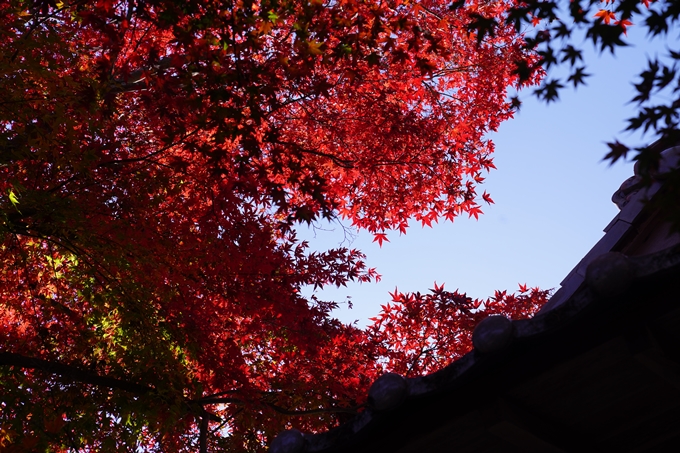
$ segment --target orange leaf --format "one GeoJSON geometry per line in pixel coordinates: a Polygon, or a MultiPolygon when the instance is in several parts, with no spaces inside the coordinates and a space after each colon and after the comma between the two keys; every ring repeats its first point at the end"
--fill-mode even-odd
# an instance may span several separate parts
{"type": "Polygon", "coordinates": [[[307,42],[308,49],[309,53],[310,53],[314,55],[319,55],[323,54],[323,51],[319,48],[324,44],[314,40],[307,42]]]}
{"type": "Polygon", "coordinates": [[[595,14],[594,17],[599,17],[606,24],[610,24],[611,19],[612,20],[616,20],[616,17],[614,12],[607,10],[602,9],[595,14]]]}
{"type": "Polygon", "coordinates": [[[615,25],[618,25],[623,28],[623,32],[627,37],[627,27],[634,24],[632,22],[626,19],[622,19],[624,20],[617,21],[616,20],[615,25]]]}

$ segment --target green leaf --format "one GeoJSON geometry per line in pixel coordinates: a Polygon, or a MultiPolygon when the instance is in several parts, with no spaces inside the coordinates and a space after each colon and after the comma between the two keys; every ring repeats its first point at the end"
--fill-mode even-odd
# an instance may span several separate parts
{"type": "Polygon", "coordinates": [[[10,201],[13,205],[16,209],[16,207],[19,203],[19,201],[16,195],[12,189],[10,189],[9,194],[9,199],[10,201]]]}
{"type": "Polygon", "coordinates": [[[20,214],[22,214],[20,210],[18,209],[17,205],[19,204],[19,200],[13,189],[10,189],[8,194],[9,198],[10,201],[16,210],[20,214]]]}

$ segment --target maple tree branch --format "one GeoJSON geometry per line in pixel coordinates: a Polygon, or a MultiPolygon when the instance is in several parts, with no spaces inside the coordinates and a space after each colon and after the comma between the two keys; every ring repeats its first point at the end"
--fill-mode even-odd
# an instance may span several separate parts
{"type": "Polygon", "coordinates": [[[436,13],[422,4],[419,4],[420,8],[425,12],[430,14],[431,15],[440,20],[442,20],[442,16],[436,13]]]}
{"type": "MultiPolygon", "coordinates": [[[[302,415],[312,415],[326,413],[348,413],[355,414],[362,405],[350,408],[336,407],[323,408],[300,410],[290,410],[269,402],[261,401],[261,403],[279,413],[285,415],[295,416],[302,415]]],[[[190,402],[202,405],[219,404],[233,403],[236,404],[245,404],[244,400],[237,398],[205,398],[201,399],[193,400],[190,402]]]]}
{"type": "Polygon", "coordinates": [[[426,348],[424,344],[417,356],[414,357],[411,361],[408,367],[408,372],[406,372],[410,374],[412,372],[416,365],[418,365],[422,356],[427,354],[436,350],[436,347],[432,347],[426,348]]]}
{"type": "Polygon", "coordinates": [[[289,410],[276,405],[271,403],[264,403],[269,407],[279,413],[286,415],[294,416],[299,415],[311,415],[327,413],[345,413],[356,414],[357,410],[364,405],[360,405],[355,407],[349,408],[335,407],[323,408],[304,410],[289,410]]]}
{"type": "MultiPolygon", "coordinates": [[[[143,156],[136,158],[120,159],[105,161],[97,165],[97,168],[113,166],[119,164],[131,163],[147,161],[154,157],[175,146],[182,144],[186,139],[199,132],[198,128],[186,134],[178,140],[171,143],[155,151],[149,153],[143,156]]],[[[159,162],[151,161],[158,165],[167,166],[159,162]]]]}
{"type": "Polygon", "coordinates": [[[423,82],[423,84],[429,91],[435,95],[440,96],[444,96],[459,102],[461,103],[465,103],[465,101],[464,100],[454,96],[449,93],[443,92],[441,92],[437,90],[432,86],[426,82],[423,82]]]}
{"type": "Polygon", "coordinates": [[[221,397],[225,395],[237,393],[240,391],[238,390],[226,390],[228,391],[224,391],[205,396],[202,398],[194,401],[200,404],[201,401],[209,401],[218,397],[221,397]]]}
{"type": "Polygon", "coordinates": [[[140,394],[145,394],[151,392],[155,392],[155,388],[144,385],[96,374],[78,367],[47,360],[24,356],[20,354],[7,352],[0,352],[0,366],[15,366],[20,368],[38,370],[58,375],[62,377],[67,377],[79,382],[109,388],[122,390],[133,393],[140,394]]]}
{"type": "Polygon", "coordinates": [[[114,78],[112,81],[111,93],[120,93],[124,92],[135,91],[145,86],[144,81],[148,75],[152,75],[156,74],[162,70],[170,68],[172,64],[173,57],[184,59],[184,56],[180,55],[168,56],[160,58],[158,61],[149,68],[141,68],[131,72],[127,76],[125,80],[114,78]]]}
{"type": "Polygon", "coordinates": [[[218,404],[237,403],[241,403],[245,402],[241,399],[235,398],[220,397],[218,398],[205,398],[190,400],[191,403],[202,405],[218,404]]]}
{"type": "Polygon", "coordinates": [[[232,414],[230,416],[219,421],[221,423],[211,431],[210,434],[214,434],[219,431],[228,423],[235,419],[237,415],[239,415],[245,409],[241,408],[237,410],[232,414]]]}
{"type": "Polygon", "coordinates": [[[297,151],[306,154],[310,154],[330,159],[332,162],[342,168],[350,169],[354,168],[354,161],[347,159],[343,159],[329,153],[308,149],[296,143],[286,141],[276,140],[275,143],[283,145],[291,146],[297,151]]]}
{"type": "Polygon", "coordinates": [[[451,67],[440,69],[442,70],[432,72],[430,79],[431,80],[447,75],[455,73],[465,72],[469,72],[475,69],[479,69],[481,65],[477,64],[470,64],[468,65],[451,67]]]}
{"type": "MultiPolygon", "coordinates": [[[[100,375],[75,366],[63,364],[58,362],[30,357],[15,353],[5,352],[0,352],[0,366],[12,366],[24,369],[30,369],[42,371],[63,377],[72,379],[74,381],[106,388],[121,390],[136,394],[143,394],[156,393],[156,389],[152,387],[123,380],[100,375]]],[[[200,410],[201,424],[211,421],[219,422],[223,422],[222,418],[205,410],[201,407],[196,407],[196,402],[184,399],[184,403],[191,413],[200,410]]]]}

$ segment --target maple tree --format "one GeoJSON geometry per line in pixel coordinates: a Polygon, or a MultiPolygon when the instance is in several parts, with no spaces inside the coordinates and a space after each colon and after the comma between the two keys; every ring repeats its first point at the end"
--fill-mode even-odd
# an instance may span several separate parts
{"type": "MultiPolygon", "coordinates": [[[[393,319],[389,309],[367,331],[340,323],[329,314],[336,304],[300,296],[300,288],[376,279],[376,270],[366,268],[361,252],[342,248],[315,253],[295,237],[295,224],[339,216],[383,239],[389,230],[404,232],[410,218],[423,222],[481,213],[475,188],[492,165],[493,144],[483,136],[514,114],[507,87],[535,84],[542,74],[535,55],[507,19],[514,2],[476,0],[452,5],[444,1],[160,0],[9,0],[0,3],[0,385],[0,451],[258,451],[286,425],[320,430],[361,409],[369,385],[399,353],[415,365],[412,350],[434,333],[430,330],[396,348],[404,320],[419,321],[410,296],[394,295],[403,319],[393,319]],[[495,21],[493,34],[481,28],[489,17],[495,21]]],[[[485,304],[437,289],[417,306],[469,335],[473,320],[492,312],[524,317],[546,300],[543,292],[499,295],[485,304]]],[[[412,372],[433,369],[466,350],[468,339],[440,343],[412,372]]]]}

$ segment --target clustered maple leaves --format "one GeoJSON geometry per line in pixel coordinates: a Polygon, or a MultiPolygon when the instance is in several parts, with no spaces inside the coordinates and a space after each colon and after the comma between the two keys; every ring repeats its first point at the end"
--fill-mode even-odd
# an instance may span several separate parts
{"type": "MultiPolygon", "coordinates": [[[[601,19],[606,25],[613,24],[611,25],[616,25],[622,28],[624,35],[627,35],[627,27],[633,25],[633,24],[630,20],[626,19],[617,20],[616,13],[613,9],[615,5],[615,0],[604,0],[600,3],[604,3],[605,9],[600,9],[593,17],[601,19]]],[[[641,3],[644,4],[646,8],[649,8],[650,0],[642,0],[641,3]]]]}
{"type": "Polygon", "coordinates": [[[392,294],[392,303],[383,305],[380,315],[372,319],[373,323],[368,329],[372,339],[378,347],[379,355],[385,362],[387,369],[405,376],[412,377],[430,373],[460,357],[472,349],[472,333],[476,325],[485,318],[492,315],[502,315],[514,320],[527,318],[536,313],[548,300],[551,291],[519,285],[519,291],[513,294],[506,291],[496,291],[493,297],[485,300],[473,299],[456,291],[451,292],[436,284],[429,293],[402,293],[396,290],[392,294]]]}
{"type": "MultiPolygon", "coordinates": [[[[300,288],[377,279],[376,270],[366,268],[361,252],[342,248],[315,253],[295,237],[295,224],[338,216],[379,236],[390,230],[405,231],[409,218],[428,224],[440,218],[480,214],[476,187],[492,164],[493,145],[483,135],[513,115],[513,106],[506,96],[507,87],[537,83],[541,74],[536,57],[506,18],[512,3],[478,0],[452,5],[442,1],[162,0],[9,0],[0,3],[0,384],[0,451],[260,451],[271,436],[290,424],[306,429],[322,429],[361,409],[368,386],[401,351],[394,343],[413,315],[411,298],[396,301],[405,318],[387,320],[395,312],[387,310],[372,329],[363,330],[332,319],[333,302],[302,298],[300,288]],[[490,16],[498,22],[492,35],[477,26],[490,16]],[[515,65],[533,68],[520,77],[515,65]]],[[[487,308],[437,288],[432,299],[414,298],[428,316],[453,318],[440,321],[449,328],[469,329],[487,308]]],[[[441,366],[470,345],[451,337],[421,363],[411,352],[403,352],[413,373],[441,366]]],[[[502,295],[487,305],[489,310],[514,312],[525,300],[502,295]]],[[[435,332],[426,331],[403,345],[410,351],[435,332]]],[[[532,310],[544,302],[544,293],[530,293],[532,310]]]]}

